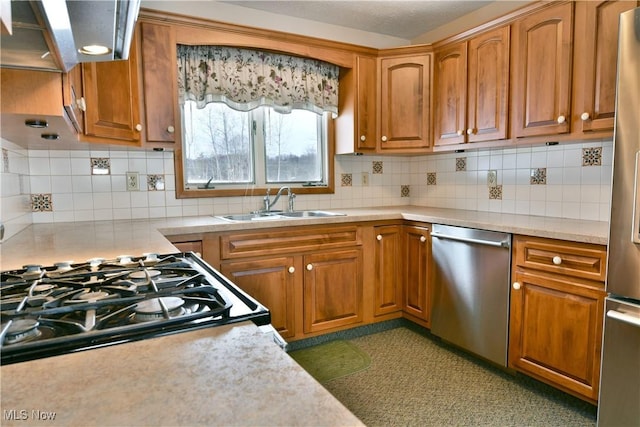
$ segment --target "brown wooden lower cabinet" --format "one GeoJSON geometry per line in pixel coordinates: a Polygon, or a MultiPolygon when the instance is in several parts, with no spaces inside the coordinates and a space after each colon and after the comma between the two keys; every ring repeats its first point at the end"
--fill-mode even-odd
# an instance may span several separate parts
{"type": "Polygon", "coordinates": [[[271,313],[271,323],[284,339],[295,336],[295,289],[302,275],[295,275],[295,259],[292,255],[267,259],[228,262],[221,264],[221,273],[230,280],[269,309],[271,313]]]}
{"type": "Polygon", "coordinates": [[[361,323],[363,318],[362,250],[358,249],[344,250],[309,254],[304,256],[304,286],[303,284],[304,333],[311,333],[346,325],[361,323]]]}
{"type": "Polygon", "coordinates": [[[403,283],[402,268],[401,262],[402,258],[401,252],[402,248],[402,225],[386,225],[374,227],[374,234],[375,238],[373,259],[375,264],[374,299],[374,316],[379,316],[400,311],[402,310],[403,283]]]}
{"type": "Polygon", "coordinates": [[[598,396],[602,326],[605,293],[603,283],[516,267],[512,278],[509,357],[509,366],[593,403],[597,401],[598,396]]]}
{"type": "Polygon", "coordinates": [[[430,327],[429,290],[429,269],[431,244],[429,228],[417,226],[405,226],[403,234],[404,246],[403,256],[404,280],[404,288],[403,311],[407,314],[416,318],[422,326],[430,327]]]}

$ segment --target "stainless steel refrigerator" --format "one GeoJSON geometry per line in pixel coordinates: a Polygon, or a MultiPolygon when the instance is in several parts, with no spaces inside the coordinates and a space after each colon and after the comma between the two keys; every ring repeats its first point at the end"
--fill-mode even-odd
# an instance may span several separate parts
{"type": "Polygon", "coordinates": [[[598,412],[598,426],[640,426],[640,120],[640,7],[621,14],[618,54],[618,68],[611,209],[607,277],[606,287],[608,294],[606,299],[598,412]]]}

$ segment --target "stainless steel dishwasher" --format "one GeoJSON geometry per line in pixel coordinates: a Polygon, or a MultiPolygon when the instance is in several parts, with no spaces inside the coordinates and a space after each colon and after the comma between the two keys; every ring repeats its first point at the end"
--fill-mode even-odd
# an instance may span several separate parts
{"type": "Polygon", "coordinates": [[[432,228],[432,255],[434,263],[433,276],[433,302],[431,318],[431,332],[444,340],[486,359],[502,366],[507,366],[508,327],[510,281],[511,234],[475,229],[434,224],[432,228]]]}

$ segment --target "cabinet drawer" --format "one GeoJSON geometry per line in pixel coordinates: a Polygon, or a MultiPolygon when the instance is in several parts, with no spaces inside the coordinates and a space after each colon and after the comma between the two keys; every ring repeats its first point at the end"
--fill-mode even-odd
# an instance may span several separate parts
{"type": "Polygon", "coordinates": [[[519,266],[576,277],[600,281],[604,281],[606,272],[606,247],[594,244],[579,243],[557,240],[520,236],[516,236],[514,240],[515,256],[515,263],[519,266]]]}
{"type": "Polygon", "coordinates": [[[309,228],[269,230],[247,233],[237,233],[220,236],[221,259],[231,259],[245,257],[278,254],[344,247],[357,245],[361,245],[361,232],[358,226],[346,226],[345,227],[319,228],[309,228]]]}

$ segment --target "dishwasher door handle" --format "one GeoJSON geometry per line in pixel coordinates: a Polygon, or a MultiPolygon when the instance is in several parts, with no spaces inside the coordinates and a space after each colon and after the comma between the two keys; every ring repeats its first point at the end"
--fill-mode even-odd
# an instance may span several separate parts
{"type": "Polygon", "coordinates": [[[509,248],[510,244],[508,240],[498,241],[494,241],[479,239],[470,238],[450,235],[442,234],[435,232],[431,232],[430,234],[432,237],[451,240],[459,241],[468,243],[472,243],[490,246],[499,247],[509,248]]]}

